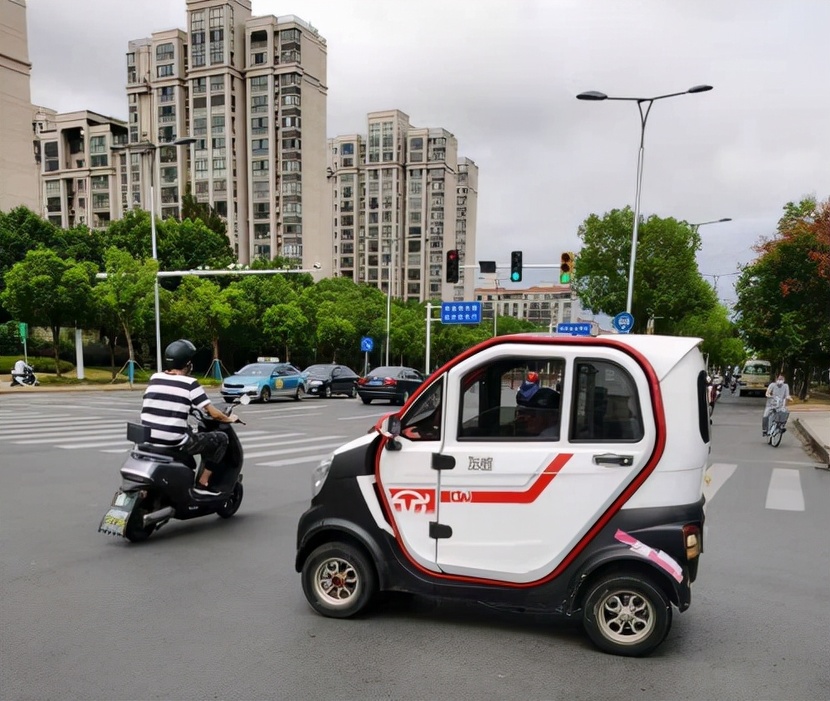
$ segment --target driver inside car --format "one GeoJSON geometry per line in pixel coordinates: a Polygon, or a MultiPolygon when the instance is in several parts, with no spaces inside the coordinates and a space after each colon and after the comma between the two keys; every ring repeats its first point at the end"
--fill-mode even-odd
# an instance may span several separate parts
{"type": "Polygon", "coordinates": [[[516,408],[515,420],[517,436],[534,437],[546,438],[550,440],[559,440],[560,432],[560,394],[551,388],[540,388],[533,395],[527,403],[516,408]]]}

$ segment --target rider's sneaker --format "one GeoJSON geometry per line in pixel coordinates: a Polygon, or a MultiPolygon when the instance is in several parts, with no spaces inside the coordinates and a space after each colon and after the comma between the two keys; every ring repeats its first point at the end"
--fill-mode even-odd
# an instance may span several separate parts
{"type": "Polygon", "coordinates": [[[212,487],[205,486],[200,484],[196,484],[192,489],[195,495],[209,497],[219,496],[221,492],[212,487]]]}

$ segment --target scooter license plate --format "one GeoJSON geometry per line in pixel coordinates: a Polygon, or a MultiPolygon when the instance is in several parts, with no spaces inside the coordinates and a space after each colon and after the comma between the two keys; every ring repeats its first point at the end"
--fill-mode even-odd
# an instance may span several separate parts
{"type": "Polygon", "coordinates": [[[138,495],[119,492],[113,500],[113,504],[103,517],[98,530],[106,534],[123,537],[125,532],[127,523],[138,495]]]}

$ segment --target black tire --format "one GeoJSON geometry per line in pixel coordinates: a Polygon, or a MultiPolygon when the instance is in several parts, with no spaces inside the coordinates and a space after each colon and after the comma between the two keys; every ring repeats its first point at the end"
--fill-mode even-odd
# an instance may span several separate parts
{"type": "Polygon", "coordinates": [[[323,393],[325,398],[331,398],[332,394],[332,390],[330,385],[326,385],[326,386],[323,393]]]}
{"type": "Polygon", "coordinates": [[[362,402],[367,405],[371,403],[372,399],[370,398],[365,397],[361,397],[362,402]]]}
{"type": "Polygon", "coordinates": [[[301,401],[305,395],[305,391],[302,385],[298,385],[294,398],[295,401],[301,401]]]}
{"type": "Polygon", "coordinates": [[[351,398],[355,398],[357,395],[357,391],[355,386],[353,385],[350,390],[349,394],[347,395],[351,398]]]}
{"type": "Polygon", "coordinates": [[[769,440],[770,444],[774,447],[778,447],[780,445],[782,438],[782,429],[775,424],[769,435],[769,440]]]}
{"type": "Polygon", "coordinates": [[[671,604],[662,591],[647,580],[639,577],[616,574],[609,574],[593,584],[586,598],[583,613],[583,624],[587,634],[594,644],[603,651],[617,655],[635,657],[648,655],[664,640],[670,630],[672,619],[671,604]]]}
{"type": "Polygon", "coordinates": [[[147,540],[156,528],[155,524],[145,527],[143,526],[143,516],[149,513],[153,510],[152,498],[148,496],[134,507],[131,513],[124,532],[124,537],[132,543],[139,543],[147,540]]]}
{"type": "Polygon", "coordinates": [[[241,482],[237,482],[231,494],[221,507],[217,511],[217,515],[222,518],[225,519],[232,517],[238,510],[241,504],[243,498],[244,492],[243,486],[241,482]]]}
{"type": "Polygon", "coordinates": [[[377,589],[377,578],[374,568],[362,550],[347,543],[333,542],[318,546],[305,561],[302,570],[302,587],[309,604],[319,613],[325,616],[335,618],[346,618],[356,615],[367,607],[374,597],[377,589]]]}
{"type": "Polygon", "coordinates": [[[269,403],[271,396],[271,392],[270,388],[266,386],[267,387],[263,387],[260,393],[260,400],[264,403],[269,403]]]}

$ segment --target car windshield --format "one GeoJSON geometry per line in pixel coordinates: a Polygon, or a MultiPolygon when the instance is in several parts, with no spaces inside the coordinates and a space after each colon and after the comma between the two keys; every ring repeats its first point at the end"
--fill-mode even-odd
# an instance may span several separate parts
{"type": "Polygon", "coordinates": [[[254,376],[270,376],[271,372],[274,370],[275,366],[271,364],[254,363],[245,366],[235,374],[237,375],[254,376]]]}
{"type": "Polygon", "coordinates": [[[330,375],[333,366],[325,365],[315,365],[308,367],[305,371],[305,373],[311,376],[326,377],[330,375]]]}

